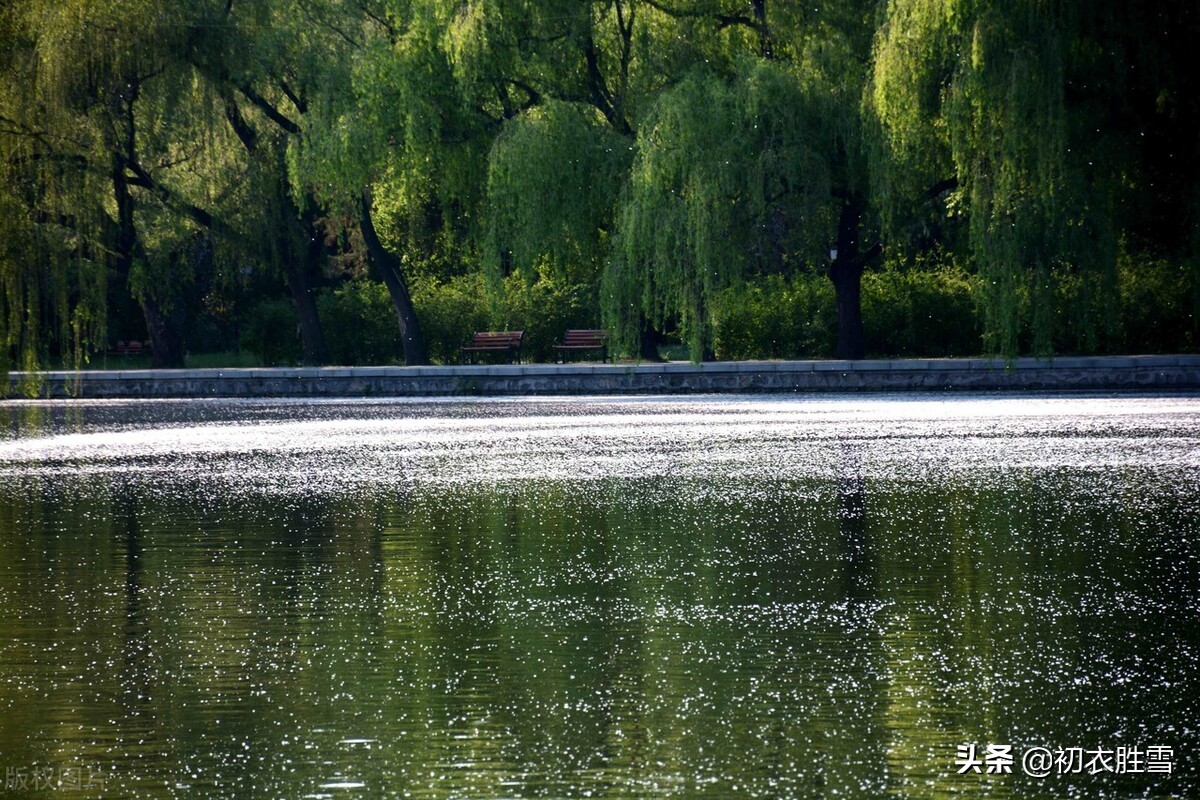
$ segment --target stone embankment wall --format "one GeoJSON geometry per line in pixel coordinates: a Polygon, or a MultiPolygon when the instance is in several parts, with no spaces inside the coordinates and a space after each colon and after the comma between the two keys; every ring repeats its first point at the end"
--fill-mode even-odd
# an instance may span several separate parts
{"type": "Polygon", "coordinates": [[[35,396],[66,398],[461,396],[814,392],[1056,390],[1125,391],[1200,390],[1200,355],[1174,356],[1085,357],[1003,360],[965,359],[832,361],[777,361],[619,365],[507,365],[485,366],[219,369],[9,373],[8,397],[35,396]]]}

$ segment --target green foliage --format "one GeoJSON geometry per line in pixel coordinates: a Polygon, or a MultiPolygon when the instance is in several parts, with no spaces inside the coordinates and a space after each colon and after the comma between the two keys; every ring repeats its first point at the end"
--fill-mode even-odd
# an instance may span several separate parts
{"type": "MultiPolygon", "coordinates": [[[[971,259],[978,269],[986,346],[993,352],[1099,351],[1117,343],[1117,243],[1122,225],[1137,211],[1119,211],[1123,197],[1138,185],[1140,171],[1154,165],[1153,155],[1140,151],[1147,131],[1160,125],[1149,109],[1170,70],[1159,73],[1157,89],[1138,88],[1144,71],[1129,64],[1160,65],[1164,49],[1142,50],[1133,32],[1147,32],[1136,8],[1119,4],[1033,0],[941,3],[928,0],[899,0],[889,3],[877,36],[867,109],[879,131],[873,156],[877,196],[895,233],[901,218],[928,222],[929,202],[942,203],[950,217],[965,220],[971,259]],[[953,176],[955,190],[930,198],[929,188],[953,176]]],[[[1132,207],[1154,203],[1153,194],[1142,193],[1132,207]]],[[[1179,124],[1164,121],[1169,131],[1179,124]]]]}
{"type": "Polygon", "coordinates": [[[499,330],[524,330],[522,353],[526,359],[536,361],[550,361],[554,359],[553,343],[561,339],[566,329],[597,328],[594,296],[586,285],[572,284],[546,275],[532,282],[519,275],[513,275],[504,281],[501,302],[492,315],[492,328],[499,330]]]}
{"type": "Polygon", "coordinates": [[[609,130],[595,109],[552,101],[509,120],[493,145],[489,160],[488,189],[490,220],[484,254],[492,276],[499,276],[505,264],[527,275],[547,272],[568,280],[594,282],[605,257],[606,231],[611,228],[615,204],[631,158],[629,141],[609,130]]]}
{"type": "MultiPolygon", "coordinates": [[[[64,23],[64,15],[75,14],[76,26],[87,18],[79,7],[25,1],[6,7],[0,27],[0,178],[0,351],[0,369],[11,365],[34,370],[56,354],[75,364],[84,364],[91,349],[105,339],[105,266],[90,247],[99,243],[98,227],[102,218],[94,190],[104,184],[81,168],[87,163],[82,154],[97,146],[98,131],[87,124],[88,93],[71,71],[91,62],[82,50],[83,36],[76,29],[57,41],[51,33],[64,23]]],[[[111,77],[105,72],[92,76],[96,84],[111,77]]]]}
{"type": "Polygon", "coordinates": [[[882,356],[909,357],[939,357],[976,355],[982,350],[978,281],[958,265],[928,259],[906,268],[893,264],[882,272],[865,274],[862,287],[862,303],[867,353],[882,356]]]}
{"type": "Polygon", "coordinates": [[[724,290],[714,298],[713,311],[714,352],[717,358],[732,360],[766,358],[827,358],[833,355],[836,343],[836,312],[833,284],[823,276],[801,273],[786,279],[777,275],[764,276],[724,290]]]}
{"type": "Polygon", "coordinates": [[[329,343],[331,363],[343,365],[378,365],[403,363],[403,348],[396,322],[395,310],[384,284],[367,280],[351,281],[336,289],[323,292],[317,303],[322,326],[329,343]]]}
{"type": "MultiPolygon", "coordinates": [[[[1076,354],[1089,354],[1121,352],[1123,348],[1122,290],[1115,268],[1098,273],[1083,269],[1060,270],[1051,277],[1054,293],[1048,301],[1052,307],[1048,312],[1053,314],[1052,341],[1051,348],[1053,353],[1076,354]]],[[[1040,338],[1036,331],[1029,332],[1029,343],[1035,347],[1040,338]]]]}
{"type": "MultiPolygon", "coordinates": [[[[324,51],[303,137],[289,147],[289,175],[298,198],[310,194],[339,217],[351,217],[364,189],[373,188],[381,237],[408,260],[423,260],[437,256],[438,247],[455,247],[469,232],[465,215],[474,213],[484,181],[484,161],[490,141],[480,128],[481,120],[466,103],[455,77],[445,36],[453,10],[448,4],[431,1],[384,3],[384,18],[355,17],[356,47],[334,42],[324,51]]],[[[345,11],[333,7],[333,16],[345,11]]]]}
{"type": "Polygon", "coordinates": [[[744,60],[730,79],[699,69],[660,96],[639,134],[628,192],[619,214],[614,254],[605,276],[606,320],[621,329],[625,341],[635,338],[638,315],[629,313],[630,306],[639,307],[656,325],[677,318],[695,359],[700,359],[710,343],[709,308],[716,293],[752,270],[780,270],[794,265],[795,258],[821,253],[831,234],[834,136],[822,99],[795,69],[770,61],[744,60]]]}
{"type": "Polygon", "coordinates": [[[1131,353],[1167,353],[1179,351],[1196,351],[1200,344],[1196,337],[1197,328],[1192,299],[1196,286],[1196,273],[1185,264],[1150,258],[1136,259],[1128,253],[1123,253],[1119,263],[1119,273],[1121,305],[1121,319],[1124,336],[1124,351],[1131,353]]]}
{"type": "MultiPolygon", "coordinates": [[[[980,353],[981,345],[977,282],[968,272],[954,265],[926,259],[904,270],[897,264],[883,271],[864,275],[862,293],[867,353],[877,356],[918,357],[967,356],[980,353]]],[[[828,358],[834,355],[836,340],[836,312],[833,286],[824,276],[801,273],[786,279],[775,275],[758,278],[720,292],[713,309],[715,355],[720,359],[788,358],[828,358]]]]}
{"type": "MultiPolygon", "coordinates": [[[[646,323],[681,332],[693,357],[828,355],[835,326],[826,255],[834,242],[854,242],[840,276],[866,269],[862,289],[868,350],[880,354],[1105,352],[1196,347],[1200,285],[1195,270],[1200,213],[1200,98],[1186,78],[1200,21],[1193,2],[1166,0],[1147,13],[1135,4],[1073,0],[815,0],[811,3],[617,0],[263,0],[253,3],[130,0],[11,0],[0,9],[0,367],[83,362],[112,335],[142,337],[153,318],[224,349],[237,320],[266,363],[294,361],[295,316],[282,300],[284,283],[322,291],[320,315],[333,361],[394,363],[398,322],[384,291],[364,276],[387,277],[401,308],[407,279],[434,359],[451,363],[473,329],[524,328],[531,356],[550,358],[550,342],[568,327],[610,326],[629,353],[646,323]],[[200,327],[206,297],[237,297],[224,307],[220,330],[200,327]],[[358,226],[366,198],[382,248],[358,226]],[[879,242],[889,264],[858,262],[879,242]]],[[[307,325],[304,344],[316,359],[321,337],[307,325]]]]}
{"type": "Polygon", "coordinates": [[[473,332],[490,329],[490,312],[482,273],[474,273],[444,281],[428,280],[415,283],[412,288],[413,303],[421,320],[429,346],[429,355],[436,364],[459,364],[459,347],[468,342],[473,332]]]}
{"type": "Polygon", "coordinates": [[[262,362],[254,353],[246,351],[221,351],[215,352],[189,354],[185,363],[186,369],[229,368],[252,368],[264,366],[262,362]]]}
{"type": "Polygon", "coordinates": [[[413,287],[413,299],[431,342],[430,355],[434,361],[445,364],[460,363],[459,347],[467,343],[474,332],[490,330],[524,330],[522,354],[527,361],[551,361],[554,356],[552,346],[568,328],[596,328],[595,302],[586,286],[567,283],[551,277],[544,277],[531,281],[519,275],[511,275],[501,283],[500,292],[491,299],[482,274],[476,273],[442,282],[424,281],[413,287]]]}
{"type": "Polygon", "coordinates": [[[255,354],[265,366],[285,366],[297,364],[302,356],[298,330],[298,319],[295,307],[286,299],[270,299],[261,301],[251,308],[243,322],[239,342],[241,348],[255,354]]]}
{"type": "Polygon", "coordinates": [[[954,6],[938,0],[901,0],[888,4],[882,24],[875,34],[874,59],[863,99],[864,115],[872,133],[866,140],[873,196],[891,239],[902,241],[914,209],[923,206],[923,192],[951,175],[952,159],[946,129],[939,117],[948,82],[955,71],[954,6]]]}

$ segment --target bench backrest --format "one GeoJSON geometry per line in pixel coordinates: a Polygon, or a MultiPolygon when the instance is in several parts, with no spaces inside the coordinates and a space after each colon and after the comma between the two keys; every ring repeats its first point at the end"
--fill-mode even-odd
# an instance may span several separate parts
{"type": "Polygon", "coordinates": [[[599,330],[577,329],[566,331],[563,340],[563,345],[591,345],[600,346],[607,342],[609,335],[608,330],[599,330]]]}
{"type": "Polygon", "coordinates": [[[501,332],[475,332],[472,337],[472,347],[509,347],[516,348],[520,346],[523,336],[523,331],[505,331],[501,332]]]}

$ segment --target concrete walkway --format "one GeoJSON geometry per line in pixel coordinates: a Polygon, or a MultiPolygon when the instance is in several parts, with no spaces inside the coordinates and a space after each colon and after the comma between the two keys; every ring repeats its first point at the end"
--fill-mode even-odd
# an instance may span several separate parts
{"type": "Polygon", "coordinates": [[[8,374],[8,397],[103,398],[457,396],[814,392],[988,390],[1035,390],[1146,391],[1200,389],[1200,355],[1165,356],[1024,358],[1009,362],[993,359],[922,359],[843,361],[755,361],[714,363],[521,365],[425,367],[283,368],[54,372],[8,374]]]}

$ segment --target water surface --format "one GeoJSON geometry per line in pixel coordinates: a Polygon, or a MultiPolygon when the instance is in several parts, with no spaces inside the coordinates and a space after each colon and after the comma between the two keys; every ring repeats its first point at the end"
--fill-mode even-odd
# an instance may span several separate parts
{"type": "Polygon", "coordinates": [[[1197,796],[1195,753],[1200,740],[1200,400],[1192,398],[881,397],[824,399],[750,398],[317,402],[243,401],[0,403],[0,768],[80,771],[89,797],[680,797],[1197,796]],[[1049,775],[956,775],[956,747],[965,743],[1061,748],[1172,747],[1172,774],[1049,775]]]}

